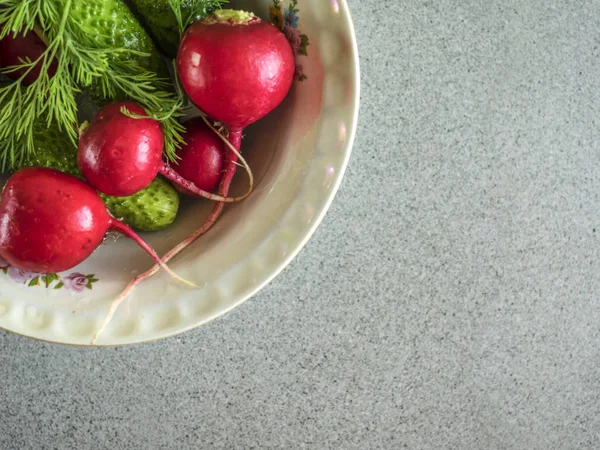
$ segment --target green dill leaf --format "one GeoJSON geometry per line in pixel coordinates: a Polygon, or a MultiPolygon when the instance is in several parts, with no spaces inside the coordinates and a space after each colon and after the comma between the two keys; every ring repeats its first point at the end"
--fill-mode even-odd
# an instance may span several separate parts
{"type": "Polygon", "coordinates": [[[174,15],[179,28],[180,37],[187,28],[190,25],[196,21],[207,16],[216,9],[221,9],[222,5],[228,3],[228,0],[167,0],[168,3],[174,15]]]}

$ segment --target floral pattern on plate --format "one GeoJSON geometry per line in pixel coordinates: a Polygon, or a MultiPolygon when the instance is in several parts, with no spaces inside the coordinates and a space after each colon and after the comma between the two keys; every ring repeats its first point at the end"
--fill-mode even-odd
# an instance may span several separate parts
{"type": "MultiPolygon", "coordinates": [[[[290,43],[295,56],[308,56],[308,47],[310,44],[308,36],[302,33],[298,27],[299,23],[299,10],[297,7],[298,0],[291,0],[289,4],[288,8],[284,8],[281,0],[273,0],[273,6],[269,9],[271,21],[274,25],[282,31],[290,43]]],[[[308,78],[303,71],[303,66],[297,63],[295,76],[297,80],[303,81],[308,78]]]]}
{"type": "Polygon", "coordinates": [[[92,289],[94,284],[99,281],[94,274],[84,274],[76,272],[63,276],[55,273],[41,274],[25,270],[22,270],[10,265],[4,259],[0,258],[0,270],[5,274],[9,276],[14,282],[27,285],[29,287],[34,287],[39,286],[47,288],[60,289],[64,289],[76,292],[82,292],[86,289],[92,289]]]}

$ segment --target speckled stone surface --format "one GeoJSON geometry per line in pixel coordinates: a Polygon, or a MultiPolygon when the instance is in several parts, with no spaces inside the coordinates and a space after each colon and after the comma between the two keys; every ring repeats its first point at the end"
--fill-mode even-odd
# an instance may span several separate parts
{"type": "Polygon", "coordinates": [[[190,333],[153,344],[129,348],[89,350],[46,345],[0,332],[0,449],[265,449],[600,449],[600,129],[600,1],[493,0],[377,1],[350,0],[362,55],[363,87],[361,120],[354,153],[345,181],[324,223],[299,257],[259,295],[223,318],[190,333]]]}

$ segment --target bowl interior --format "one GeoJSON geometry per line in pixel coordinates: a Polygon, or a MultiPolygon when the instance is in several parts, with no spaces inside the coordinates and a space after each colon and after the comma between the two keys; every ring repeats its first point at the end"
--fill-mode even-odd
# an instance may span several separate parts
{"type": "MultiPolygon", "coordinates": [[[[226,206],[224,213],[213,229],[168,264],[178,274],[200,285],[202,289],[189,289],[172,280],[162,271],[139,287],[122,306],[97,343],[104,346],[145,341],[177,333],[201,324],[231,309],[250,296],[271,279],[291,260],[310,236],[323,216],[338,186],[347,162],[356,123],[358,88],[357,54],[346,3],[336,0],[300,0],[298,4],[300,20],[299,27],[310,39],[309,56],[298,58],[308,79],[295,83],[289,95],[277,110],[245,131],[242,150],[255,174],[256,188],[252,195],[242,203],[226,206]]],[[[0,327],[25,335],[56,342],[87,345],[105,315],[111,302],[135,275],[149,268],[153,262],[132,241],[111,236],[87,261],[64,275],[63,288],[55,289],[57,280],[48,288],[38,279],[40,286],[10,270],[0,273],[0,327]],[[77,292],[72,287],[77,278],[72,273],[95,276],[92,288],[77,292]]],[[[140,234],[162,255],[200,226],[212,208],[212,201],[183,198],[176,223],[162,232],[140,234]]],[[[271,1],[238,0],[231,2],[233,7],[250,10],[268,21],[271,1]]],[[[239,168],[232,189],[233,193],[245,193],[248,180],[244,170],[239,168]]],[[[70,245],[66,236],[64,245],[70,245]]]]}

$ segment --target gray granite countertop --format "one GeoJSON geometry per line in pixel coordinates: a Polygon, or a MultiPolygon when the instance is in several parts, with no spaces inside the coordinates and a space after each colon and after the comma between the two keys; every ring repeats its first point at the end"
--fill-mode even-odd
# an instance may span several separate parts
{"type": "Polygon", "coordinates": [[[195,449],[199,448],[362,449],[596,449],[600,447],[600,148],[599,112],[600,74],[600,3],[596,1],[494,0],[378,1],[350,0],[362,57],[363,83],[361,119],[354,154],[343,185],[323,225],[297,259],[260,294],[226,316],[192,332],[152,344],[128,348],[89,350],[48,345],[0,332],[0,449],[195,449]]]}

